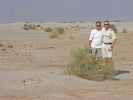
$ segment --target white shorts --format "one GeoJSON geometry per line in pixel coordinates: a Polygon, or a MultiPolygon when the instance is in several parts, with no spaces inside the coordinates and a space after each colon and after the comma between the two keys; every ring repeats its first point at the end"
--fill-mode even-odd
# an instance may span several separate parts
{"type": "Polygon", "coordinates": [[[112,52],[111,45],[109,44],[104,44],[103,48],[102,49],[102,57],[105,58],[112,58],[112,52]]]}

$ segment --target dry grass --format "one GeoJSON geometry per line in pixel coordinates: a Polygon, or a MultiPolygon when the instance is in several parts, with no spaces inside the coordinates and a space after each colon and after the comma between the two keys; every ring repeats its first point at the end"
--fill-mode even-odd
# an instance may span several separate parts
{"type": "Polygon", "coordinates": [[[87,79],[92,80],[99,80],[112,79],[115,74],[115,71],[113,65],[106,65],[103,61],[102,59],[98,59],[98,61],[96,58],[89,54],[87,49],[78,48],[78,49],[73,50],[72,53],[72,61],[70,65],[67,70],[68,73],[74,75],[87,79]]]}
{"type": "Polygon", "coordinates": [[[125,27],[122,31],[122,33],[127,33],[127,31],[125,27]]]}
{"type": "Polygon", "coordinates": [[[56,27],[55,30],[55,32],[61,35],[64,34],[64,28],[58,27],[56,27]]]}
{"type": "Polygon", "coordinates": [[[64,28],[58,27],[53,28],[55,29],[48,28],[48,31],[46,31],[50,33],[48,33],[50,38],[56,38],[60,35],[63,35],[65,31],[64,28]]]}
{"type": "Polygon", "coordinates": [[[49,32],[48,34],[50,38],[56,38],[60,35],[58,33],[54,32],[49,32]]]}
{"type": "Polygon", "coordinates": [[[43,30],[46,32],[52,32],[54,30],[52,28],[48,27],[47,27],[43,30]]]}

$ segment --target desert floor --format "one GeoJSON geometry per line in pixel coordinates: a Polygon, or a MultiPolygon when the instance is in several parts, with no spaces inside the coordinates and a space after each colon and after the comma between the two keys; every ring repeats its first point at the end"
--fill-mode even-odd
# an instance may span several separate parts
{"type": "Polygon", "coordinates": [[[113,61],[114,59],[115,68],[124,71],[128,71],[131,73],[124,74],[119,76],[120,80],[109,80],[97,82],[98,81],[91,81],[87,80],[74,76],[70,76],[64,73],[66,67],[70,61],[70,51],[74,48],[82,47],[88,38],[89,30],[82,30],[73,34],[66,34],[56,39],[49,39],[48,34],[46,33],[34,31],[26,31],[21,29],[21,25],[13,24],[7,24],[3,25],[0,25],[0,100],[133,100],[133,51],[132,53],[133,47],[133,33],[122,33],[118,35],[118,40],[116,46],[114,50],[114,56],[113,61]]]}

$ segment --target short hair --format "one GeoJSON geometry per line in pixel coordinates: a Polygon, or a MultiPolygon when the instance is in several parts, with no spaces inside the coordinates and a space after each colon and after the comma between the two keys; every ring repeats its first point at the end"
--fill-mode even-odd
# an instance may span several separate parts
{"type": "Polygon", "coordinates": [[[96,21],[96,24],[101,24],[101,21],[96,21]]]}

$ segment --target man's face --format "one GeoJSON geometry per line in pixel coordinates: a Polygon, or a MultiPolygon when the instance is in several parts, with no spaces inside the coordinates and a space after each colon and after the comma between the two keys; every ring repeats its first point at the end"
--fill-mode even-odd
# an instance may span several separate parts
{"type": "Polygon", "coordinates": [[[96,23],[96,28],[99,30],[101,30],[101,23],[96,23]]]}
{"type": "Polygon", "coordinates": [[[110,27],[110,23],[108,21],[106,22],[105,20],[104,25],[105,29],[108,29],[110,27]]]}

